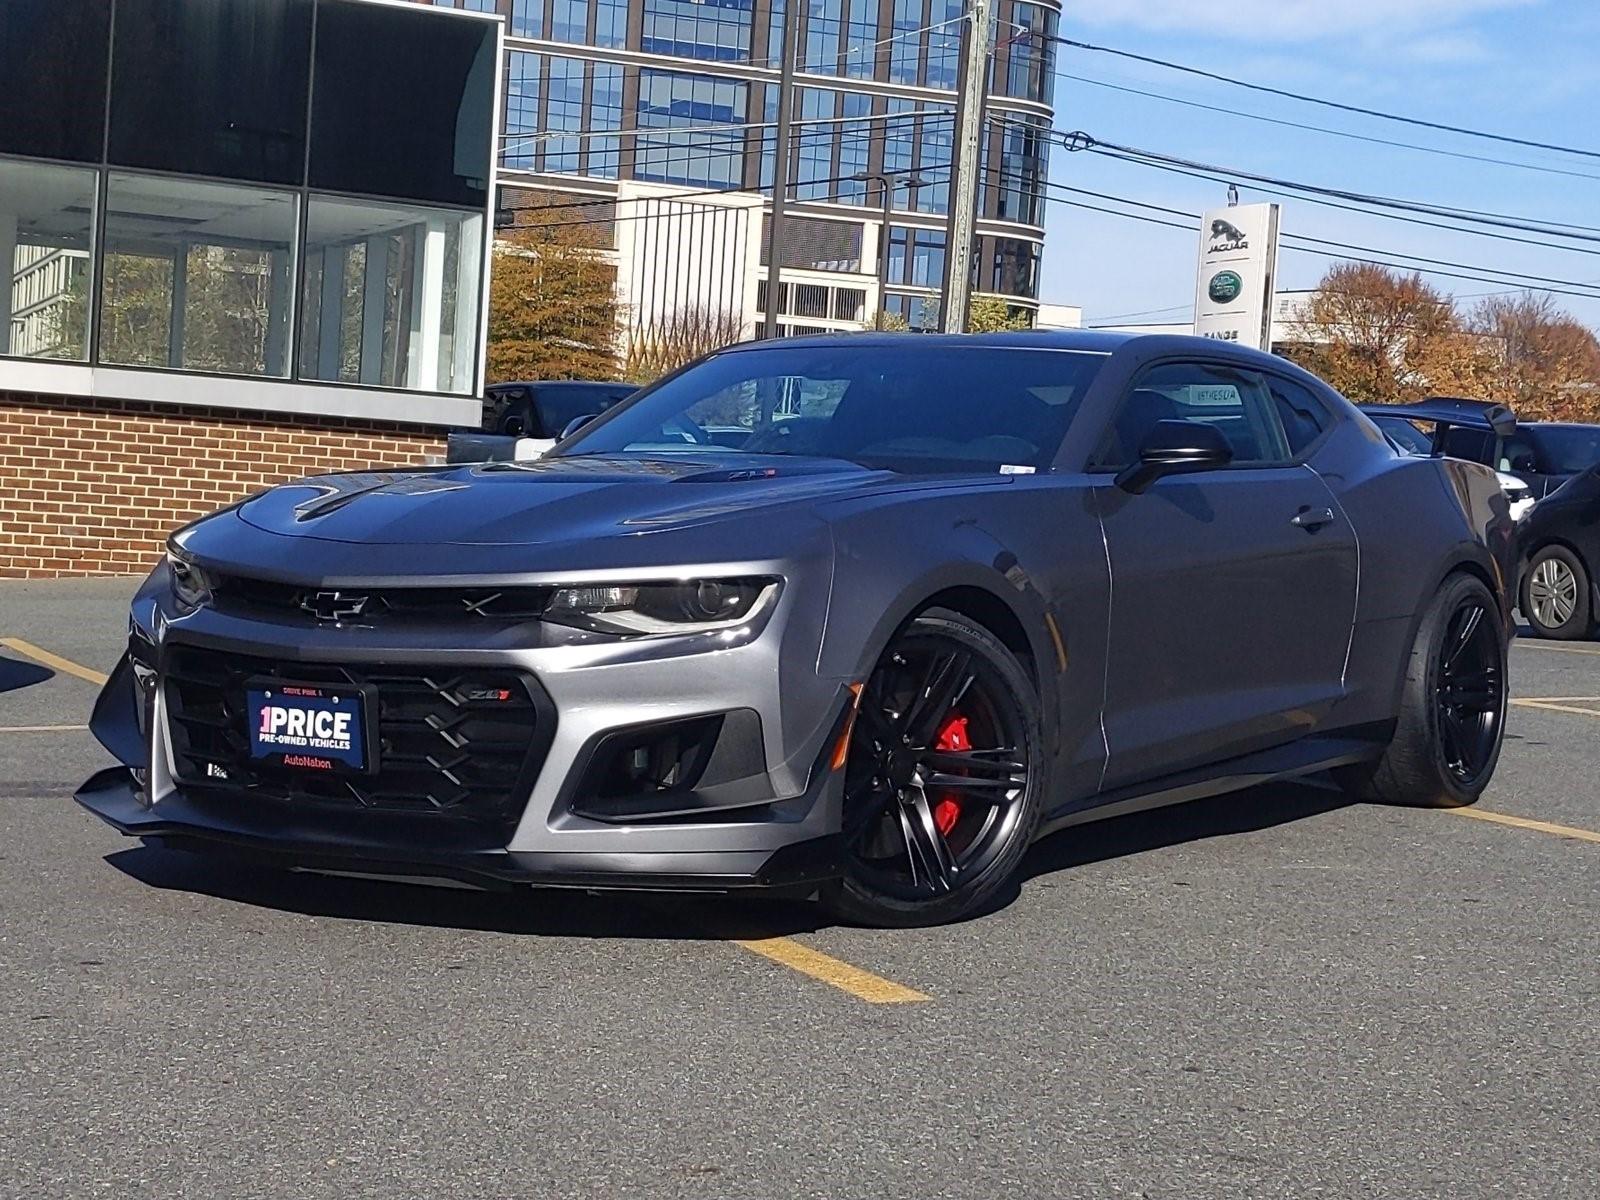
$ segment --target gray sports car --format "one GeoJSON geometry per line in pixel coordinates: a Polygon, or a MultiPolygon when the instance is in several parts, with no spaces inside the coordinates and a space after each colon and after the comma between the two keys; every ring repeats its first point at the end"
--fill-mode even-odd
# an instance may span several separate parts
{"type": "Polygon", "coordinates": [[[1281,359],[1213,342],[1173,337],[1027,333],[979,337],[849,335],[743,345],[710,355],[594,420],[541,461],[320,476],[274,488],[182,529],[133,601],[128,651],[99,700],[92,727],[123,764],[88,780],[77,799],[127,835],[299,868],[501,884],[719,891],[753,888],[817,895],[844,919],[887,925],[947,922],[995,904],[1036,838],[1085,820],[1324,770],[1364,798],[1437,806],[1472,803],[1491,779],[1503,735],[1513,526],[1492,470],[1460,460],[1401,456],[1345,399],[1281,359]]]}

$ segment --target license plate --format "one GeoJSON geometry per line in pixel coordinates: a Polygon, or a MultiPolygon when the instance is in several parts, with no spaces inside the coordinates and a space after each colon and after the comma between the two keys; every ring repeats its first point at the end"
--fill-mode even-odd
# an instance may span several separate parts
{"type": "Polygon", "coordinates": [[[250,733],[252,760],[304,771],[369,771],[366,697],[361,688],[300,684],[275,679],[250,681],[246,691],[246,712],[250,733]]]}

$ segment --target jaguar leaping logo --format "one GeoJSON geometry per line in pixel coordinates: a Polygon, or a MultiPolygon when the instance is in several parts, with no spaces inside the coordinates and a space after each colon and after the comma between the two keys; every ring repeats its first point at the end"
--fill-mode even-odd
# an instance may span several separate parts
{"type": "Polygon", "coordinates": [[[1248,249],[1247,235],[1241,229],[1224,219],[1217,218],[1211,221],[1210,236],[1213,250],[1226,249],[1248,249]]]}

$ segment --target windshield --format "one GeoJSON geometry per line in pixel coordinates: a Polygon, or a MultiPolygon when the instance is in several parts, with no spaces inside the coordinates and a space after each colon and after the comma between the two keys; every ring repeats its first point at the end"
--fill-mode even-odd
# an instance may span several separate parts
{"type": "Polygon", "coordinates": [[[562,454],[691,453],[710,447],[746,453],[835,458],[908,473],[1025,471],[1048,468],[1104,356],[1070,351],[929,343],[909,334],[892,346],[875,341],[855,346],[784,346],[719,353],[609,413],[562,450],[562,454]]]}
{"type": "Polygon", "coordinates": [[[1570,426],[1564,427],[1529,425],[1521,429],[1539,448],[1545,472],[1549,474],[1577,474],[1600,462],[1600,426],[1570,426]]]}

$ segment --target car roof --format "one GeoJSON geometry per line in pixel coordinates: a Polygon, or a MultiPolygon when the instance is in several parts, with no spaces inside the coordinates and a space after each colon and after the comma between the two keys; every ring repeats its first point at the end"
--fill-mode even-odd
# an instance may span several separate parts
{"type": "Polygon", "coordinates": [[[726,348],[724,352],[746,352],[763,348],[802,348],[823,349],[868,346],[905,346],[907,337],[915,337],[914,346],[957,346],[971,348],[1004,348],[1047,349],[1109,354],[1136,342],[1140,350],[1153,356],[1184,353],[1249,361],[1257,366],[1300,371],[1287,359],[1226,341],[1176,334],[1144,334],[1098,329],[1029,329],[994,333],[965,334],[886,332],[842,332],[743,342],[726,348]]]}
{"type": "Polygon", "coordinates": [[[1516,418],[1509,408],[1497,403],[1453,397],[1435,397],[1410,404],[1363,404],[1358,406],[1362,412],[1371,417],[1403,418],[1484,431],[1509,433],[1516,427],[1516,418]]]}

